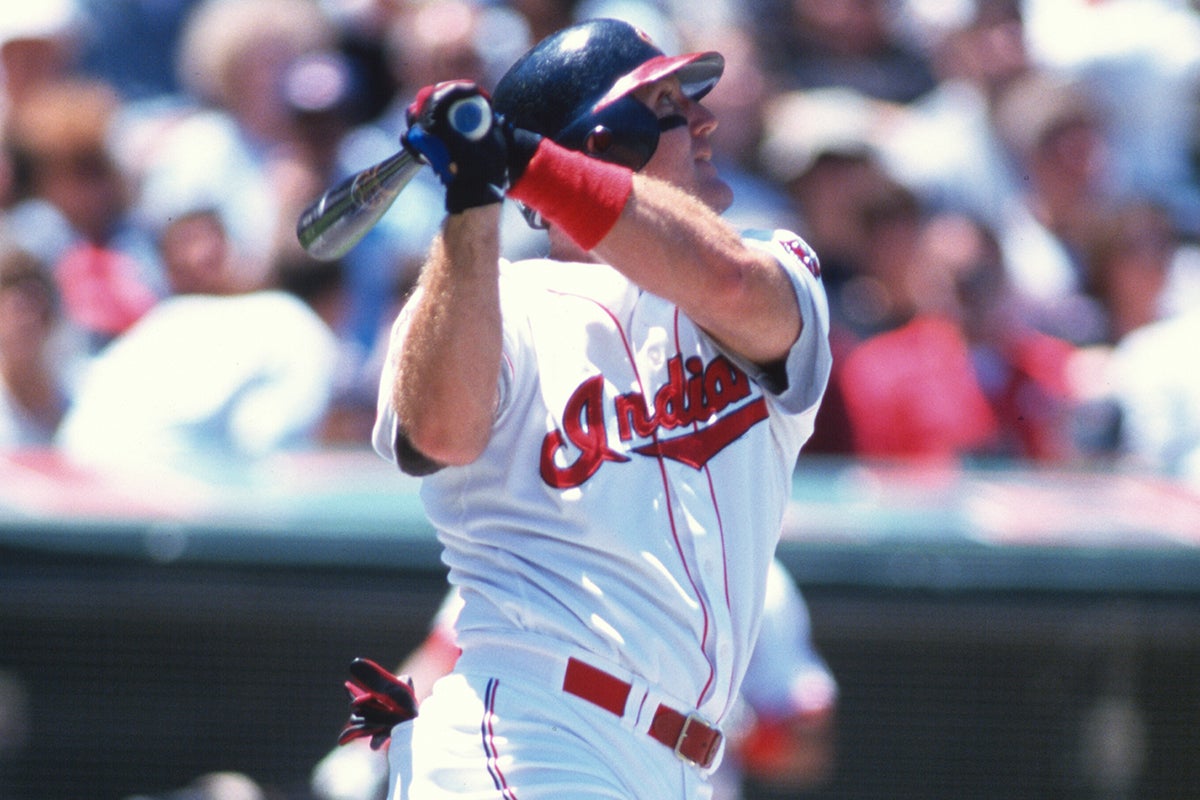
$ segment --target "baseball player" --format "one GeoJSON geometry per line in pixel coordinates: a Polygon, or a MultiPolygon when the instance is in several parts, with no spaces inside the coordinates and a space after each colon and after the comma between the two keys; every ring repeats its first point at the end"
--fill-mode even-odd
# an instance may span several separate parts
{"type": "MultiPolygon", "coordinates": [[[[616,20],[591,20],[553,34],[516,61],[489,97],[472,83],[450,82],[423,89],[409,109],[405,144],[431,164],[445,185],[447,217],[423,267],[416,292],[398,315],[381,384],[374,446],[408,473],[423,475],[422,499],[462,602],[457,628],[461,656],[412,719],[391,729],[392,798],[704,798],[723,751],[722,724],[734,705],[759,627],[766,580],[800,447],[810,435],[829,371],[827,306],[814,253],[791,232],[740,235],[718,217],[733,199],[710,162],[714,116],[699,102],[720,78],[724,61],[716,52],[667,57],[638,29],[616,20]],[[550,258],[508,264],[499,258],[498,224],[505,195],[549,229],[550,258]]],[[[366,676],[360,704],[411,712],[416,704],[366,676]]]]}

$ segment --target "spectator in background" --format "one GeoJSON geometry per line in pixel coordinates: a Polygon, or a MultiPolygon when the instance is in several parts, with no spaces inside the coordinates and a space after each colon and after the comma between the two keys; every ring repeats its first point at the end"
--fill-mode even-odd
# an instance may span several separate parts
{"type": "Polygon", "coordinates": [[[889,0],[775,0],[776,13],[759,16],[758,23],[772,28],[765,34],[771,37],[770,52],[778,59],[773,66],[785,90],[800,89],[849,88],[875,99],[899,103],[912,102],[934,88],[936,81],[926,54],[902,36],[897,4],[889,0]]]}
{"type": "MultiPolygon", "coordinates": [[[[273,184],[278,188],[284,221],[297,219],[313,199],[346,176],[341,152],[356,115],[352,109],[359,103],[354,64],[339,51],[321,51],[300,56],[285,71],[282,91],[294,121],[290,145],[281,149],[272,167],[273,184]]],[[[396,278],[394,255],[379,244],[380,231],[371,231],[366,239],[342,258],[344,277],[344,310],[338,317],[336,330],[341,351],[338,385],[320,439],[328,445],[367,442],[374,419],[374,378],[379,367],[367,362],[396,278]]],[[[297,241],[294,224],[279,229],[279,241],[273,249],[281,260],[302,260],[306,257],[297,241]]]]}
{"type": "Polygon", "coordinates": [[[1200,309],[1192,309],[1141,327],[1129,333],[1116,345],[1101,374],[1104,397],[1114,403],[1120,414],[1120,452],[1134,465],[1184,482],[1188,486],[1200,492],[1200,372],[1194,368],[1197,343],[1200,339],[1200,309]]]}
{"type": "Polygon", "coordinates": [[[920,250],[932,273],[946,276],[954,299],[946,309],[948,318],[956,322],[967,346],[973,375],[996,420],[994,435],[982,446],[966,455],[1024,460],[1048,463],[1064,463],[1080,455],[1074,432],[1081,398],[1071,376],[1079,353],[1071,344],[1035,330],[1027,321],[1026,300],[1012,287],[994,231],[985,223],[968,215],[941,212],[929,218],[922,229],[920,250]]]}
{"type": "Polygon", "coordinates": [[[1084,431],[1094,456],[1129,456],[1132,462],[1167,474],[1200,479],[1200,456],[1193,452],[1200,440],[1200,416],[1193,405],[1200,397],[1191,364],[1196,306],[1178,306],[1170,280],[1173,267],[1187,248],[1167,206],[1141,197],[1123,201],[1100,219],[1086,250],[1087,288],[1104,313],[1104,336],[1089,349],[1078,373],[1089,404],[1084,431]]]}
{"type": "Polygon", "coordinates": [[[877,143],[890,172],[920,195],[924,203],[932,208],[968,214],[996,227],[1003,219],[1003,211],[1020,192],[1015,167],[997,136],[993,119],[994,105],[1010,84],[1030,71],[1020,0],[966,0],[950,3],[928,3],[909,0],[910,11],[917,33],[913,36],[929,51],[937,86],[903,108],[889,108],[887,133],[877,143]]]}
{"type": "Polygon", "coordinates": [[[858,208],[864,253],[858,271],[843,290],[848,319],[858,340],[847,354],[837,376],[840,393],[845,399],[856,454],[871,457],[955,456],[983,447],[995,433],[996,420],[974,376],[968,346],[953,314],[950,277],[925,257],[920,245],[925,213],[914,193],[894,183],[858,208]]]}
{"type": "Polygon", "coordinates": [[[0,5],[0,120],[5,117],[33,91],[50,82],[57,81],[76,73],[83,45],[83,28],[86,18],[77,0],[39,0],[35,2],[7,2],[0,5]]]}
{"type": "Polygon", "coordinates": [[[286,261],[273,268],[271,288],[246,293],[229,262],[229,248],[219,214],[210,210],[198,210],[173,220],[162,233],[162,249],[173,292],[93,360],[83,378],[56,441],[68,456],[85,463],[134,469],[192,468],[210,458],[258,458],[282,448],[309,445],[315,441],[333,390],[339,357],[335,329],[340,303],[340,264],[306,261],[286,261]]]}
{"type": "Polygon", "coordinates": [[[893,298],[887,324],[850,348],[837,375],[839,391],[845,400],[855,453],[871,457],[997,458],[1065,464],[1084,452],[1077,437],[1083,400],[1072,378],[1080,351],[1070,343],[1037,330],[1030,322],[1029,301],[1011,282],[995,232],[984,221],[956,212],[932,212],[914,204],[915,197],[901,189],[866,208],[868,265],[877,260],[884,268],[870,267],[865,275],[877,282],[873,294],[893,298]]]}
{"type": "Polygon", "coordinates": [[[1105,334],[1102,310],[1083,290],[1086,270],[1082,260],[1088,237],[1100,218],[1114,205],[1116,194],[1103,114],[1087,91],[1076,82],[1040,71],[1030,73],[1009,85],[997,103],[994,117],[998,132],[1022,179],[1023,190],[1005,209],[997,231],[1014,287],[1034,301],[1035,327],[1079,345],[1100,342],[1105,334]]]}
{"type": "Polygon", "coordinates": [[[295,222],[310,203],[343,176],[339,157],[344,138],[350,131],[356,97],[356,88],[352,63],[337,51],[323,50],[304,54],[293,60],[283,71],[279,90],[289,118],[288,135],[280,143],[269,167],[270,180],[276,191],[281,211],[276,243],[269,250],[276,255],[289,257],[303,254],[296,236],[295,222]]]}
{"type": "Polygon", "coordinates": [[[175,94],[180,90],[172,65],[179,36],[186,17],[196,0],[74,0],[86,17],[86,30],[81,40],[80,57],[80,70],[89,75],[102,78],[117,87],[123,96],[133,101],[151,100],[175,94]]]}
{"type": "Polygon", "coordinates": [[[131,187],[110,150],[108,137],[123,100],[109,84],[88,78],[68,78],[40,85],[13,108],[8,129],[12,160],[18,176],[17,191],[19,201],[9,212],[9,227],[19,245],[50,265],[62,296],[66,320],[89,336],[92,352],[136,322],[157,300],[164,288],[153,240],[131,215],[131,187]]]}
{"type": "Polygon", "coordinates": [[[840,318],[861,339],[898,327],[924,311],[947,308],[949,301],[946,295],[949,289],[943,276],[922,259],[920,235],[927,211],[916,194],[898,182],[884,181],[854,209],[861,250],[854,272],[839,292],[840,318]]]}
{"type": "MultiPolygon", "coordinates": [[[[338,31],[312,0],[200,0],[185,21],[175,67],[192,107],[191,113],[173,116],[173,124],[159,132],[152,148],[138,156],[142,183],[138,206],[147,226],[158,228],[175,213],[203,205],[218,210],[234,248],[244,255],[243,265],[260,270],[241,276],[247,286],[262,285],[271,279],[265,271],[272,262],[283,229],[294,231],[295,220],[282,201],[272,172],[276,159],[292,142],[294,119],[282,91],[285,70],[301,55],[333,48],[338,31]]],[[[138,122],[154,127],[154,117],[138,122]]]]}
{"type": "Polygon", "coordinates": [[[353,128],[377,119],[383,114],[394,99],[395,86],[388,60],[385,33],[393,19],[400,13],[403,4],[389,0],[316,0],[337,30],[337,54],[349,65],[352,82],[356,88],[354,100],[345,111],[345,123],[353,128]]]}
{"type": "MultiPolygon", "coordinates": [[[[78,67],[85,18],[77,0],[44,0],[44,2],[16,2],[0,3],[0,152],[0,209],[7,211],[21,199],[17,194],[25,187],[18,187],[17,167],[8,143],[10,121],[15,106],[46,85],[72,76],[78,67]]],[[[31,248],[26,244],[26,249],[33,249],[41,257],[47,257],[43,248],[31,248]]],[[[25,229],[27,240],[33,235],[25,229]]]]}
{"type": "Polygon", "coordinates": [[[1145,199],[1121,201],[1099,219],[1083,247],[1083,258],[1085,271],[1084,290],[1099,303],[1105,328],[1098,342],[1114,345],[1135,330],[1164,316],[1167,303],[1165,293],[1173,259],[1181,244],[1171,213],[1163,206],[1145,199]]]}
{"type": "Polygon", "coordinates": [[[1189,237],[1200,238],[1200,176],[1195,159],[1196,133],[1200,128],[1200,6],[1193,2],[1169,0],[1024,0],[1030,55],[1041,68],[1069,75],[1085,86],[1105,113],[1115,182],[1127,193],[1150,197],[1170,210],[1176,225],[1189,237]]]}
{"type": "Polygon", "coordinates": [[[53,345],[59,314],[56,288],[40,262],[30,254],[6,246],[0,253],[0,450],[50,445],[66,408],[68,397],[60,365],[55,361],[53,345]]]}

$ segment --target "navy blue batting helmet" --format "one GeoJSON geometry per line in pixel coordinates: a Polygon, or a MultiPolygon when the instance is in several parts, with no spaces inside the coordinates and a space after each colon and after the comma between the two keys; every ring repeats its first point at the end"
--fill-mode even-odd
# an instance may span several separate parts
{"type": "Polygon", "coordinates": [[[687,97],[699,100],[715,86],[724,70],[724,58],[716,52],[701,52],[667,57],[638,27],[616,19],[593,19],[565,28],[541,41],[517,61],[500,80],[492,93],[493,108],[513,125],[544,135],[565,147],[638,170],[647,163],[657,147],[661,126],[654,112],[630,95],[638,88],[671,75],[677,76],[687,97]]]}

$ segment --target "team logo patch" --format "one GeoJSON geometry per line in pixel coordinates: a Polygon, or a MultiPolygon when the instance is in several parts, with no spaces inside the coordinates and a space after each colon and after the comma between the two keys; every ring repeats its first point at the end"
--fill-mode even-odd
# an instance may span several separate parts
{"type": "Polygon", "coordinates": [[[795,255],[814,277],[821,278],[821,272],[819,260],[814,251],[801,239],[797,237],[794,237],[781,241],[782,246],[794,255],[795,255]]]}

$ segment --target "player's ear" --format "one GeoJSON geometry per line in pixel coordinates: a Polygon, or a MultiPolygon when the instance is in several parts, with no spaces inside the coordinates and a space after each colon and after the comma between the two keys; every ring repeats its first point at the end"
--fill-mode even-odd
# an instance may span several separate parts
{"type": "Polygon", "coordinates": [[[413,477],[423,477],[434,473],[442,469],[443,465],[427,457],[413,446],[404,430],[397,426],[394,444],[394,450],[396,461],[402,472],[413,477]]]}

